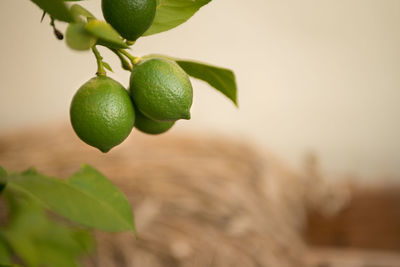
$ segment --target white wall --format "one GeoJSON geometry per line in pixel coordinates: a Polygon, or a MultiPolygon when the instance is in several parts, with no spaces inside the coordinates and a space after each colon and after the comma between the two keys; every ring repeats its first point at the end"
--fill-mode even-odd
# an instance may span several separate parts
{"type": "MultiPolygon", "coordinates": [[[[350,171],[370,175],[385,173],[400,175],[400,74],[400,0],[374,0],[254,0],[248,1],[214,0],[187,23],[169,32],[139,40],[132,51],[136,54],[161,53],[184,58],[191,58],[230,67],[237,73],[240,107],[239,111],[221,95],[201,83],[195,82],[195,101],[192,111],[192,121],[179,123],[177,129],[227,134],[249,139],[269,148],[295,165],[299,163],[305,152],[312,150],[318,153],[326,170],[344,172],[350,171]]],[[[47,23],[39,23],[41,13],[29,0],[0,0],[0,75],[1,80],[0,99],[0,131],[56,120],[68,120],[68,108],[70,100],[76,89],[93,75],[96,69],[93,56],[88,52],[79,53],[69,50],[64,43],[55,39],[47,23]]],[[[109,59],[117,72],[111,75],[127,86],[129,74],[119,69],[117,61],[109,59]]],[[[99,0],[89,0],[85,5],[100,15],[99,0]]],[[[103,53],[106,57],[111,58],[111,54],[103,53]]]]}

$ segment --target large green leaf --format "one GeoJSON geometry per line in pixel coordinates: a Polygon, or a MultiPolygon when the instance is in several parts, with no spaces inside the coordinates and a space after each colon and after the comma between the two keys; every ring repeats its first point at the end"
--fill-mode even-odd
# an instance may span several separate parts
{"type": "Polygon", "coordinates": [[[6,189],[25,194],[38,201],[45,207],[58,214],[74,222],[90,227],[106,231],[115,232],[131,230],[135,232],[132,210],[128,201],[124,195],[116,187],[100,173],[90,166],[84,166],[81,170],[70,178],[65,181],[38,174],[13,174],[8,176],[8,185],[6,189]]]}
{"type": "Polygon", "coordinates": [[[41,9],[47,13],[55,19],[67,22],[69,22],[73,21],[73,17],[63,0],[30,0],[33,2],[38,5],[41,9]]]}
{"type": "Polygon", "coordinates": [[[92,167],[88,165],[84,165],[81,169],[67,180],[67,183],[81,190],[95,199],[101,200],[104,207],[104,212],[108,210],[113,214],[115,221],[121,221],[121,227],[130,227],[121,230],[134,230],[134,220],[131,206],[127,199],[112,182],[105,178],[102,174],[92,167]]]}
{"type": "Polygon", "coordinates": [[[157,8],[155,18],[151,27],[143,34],[146,36],[166,31],[176,27],[185,22],[190,18],[203,6],[209,3],[212,0],[157,0],[157,8]]]}
{"type": "Polygon", "coordinates": [[[204,81],[222,93],[231,100],[236,106],[238,105],[237,98],[237,88],[235,76],[231,70],[210,65],[203,63],[193,61],[181,60],[175,60],[185,71],[189,75],[193,77],[204,81]]]}
{"type": "Polygon", "coordinates": [[[10,206],[10,214],[8,224],[1,231],[2,236],[4,236],[15,254],[25,262],[29,266],[47,266],[70,267],[76,267],[81,266],[77,263],[82,255],[87,254],[93,249],[93,240],[91,236],[87,231],[78,229],[72,226],[66,226],[60,222],[50,219],[38,202],[27,196],[23,196],[19,194],[8,194],[8,202],[10,206]]]}
{"type": "Polygon", "coordinates": [[[109,46],[113,48],[126,48],[128,47],[124,41],[123,40],[123,39],[115,29],[113,29],[111,25],[104,21],[95,20],[91,20],[86,24],[85,28],[89,33],[97,37],[101,43],[107,46],[109,46]]]}

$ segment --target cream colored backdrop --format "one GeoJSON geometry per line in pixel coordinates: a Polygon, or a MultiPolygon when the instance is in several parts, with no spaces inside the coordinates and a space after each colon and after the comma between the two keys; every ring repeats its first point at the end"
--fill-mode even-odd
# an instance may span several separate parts
{"type": "MultiPolygon", "coordinates": [[[[171,31],[155,36],[140,39],[134,47],[134,54],[162,53],[183,58],[191,58],[229,67],[235,70],[239,86],[239,111],[221,95],[200,82],[194,82],[195,98],[191,121],[179,123],[174,131],[190,131],[226,134],[249,140],[270,149],[296,166],[308,150],[317,152],[327,170],[334,172],[354,172],[370,175],[385,173],[400,175],[400,1],[396,0],[253,0],[246,1],[231,0],[214,0],[187,23],[171,31]]],[[[88,52],[79,53],[69,50],[64,43],[55,39],[47,20],[40,25],[41,12],[29,0],[0,0],[0,72],[1,78],[0,101],[0,131],[6,131],[23,126],[55,121],[68,121],[69,101],[77,88],[95,73],[94,57],[88,52]]],[[[129,75],[118,68],[118,61],[109,60],[117,72],[111,75],[127,86],[129,75]]],[[[88,0],[85,5],[100,14],[99,0],[88,0]]]]}

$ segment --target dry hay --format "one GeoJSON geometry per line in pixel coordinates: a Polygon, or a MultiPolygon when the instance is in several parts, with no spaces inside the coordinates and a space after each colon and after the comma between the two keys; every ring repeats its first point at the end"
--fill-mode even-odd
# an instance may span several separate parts
{"type": "Polygon", "coordinates": [[[0,137],[0,165],[11,170],[22,170],[34,165],[39,171],[56,176],[66,177],[78,169],[82,163],[87,163],[99,169],[125,192],[133,206],[140,238],[136,241],[131,233],[111,234],[98,233],[99,248],[87,265],[100,267],[123,266],[141,267],[176,266],[188,267],[281,266],[303,266],[302,255],[305,247],[300,233],[304,224],[306,205],[328,203],[328,208],[323,204],[325,210],[334,210],[338,207],[332,199],[331,190],[319,181],[318,175],[297,175],[290,171],[271,155],[262,155],[247,144],[223,138],[213,138],[167,134],[159,137],[145,136],[136,132],[122,145],[105,155],[85,145],[67,128],[50,127],[40,131],[32,129],[0,137]]]}
{"type": "Polygon", "coordinates": [[[334,216],[327,217],[317,212],[309,211],[309,222],[307,227],[306,236],[308,243],[317,246],[325,247],[329,246],[339,248],[355,248],[369,250],[382,250],[400,253],[400,184],[392,182],[387,184],[378,181],[371,185],[364,185],[356,184],[352,190],[352,198],[348,205],[334,216]]]}

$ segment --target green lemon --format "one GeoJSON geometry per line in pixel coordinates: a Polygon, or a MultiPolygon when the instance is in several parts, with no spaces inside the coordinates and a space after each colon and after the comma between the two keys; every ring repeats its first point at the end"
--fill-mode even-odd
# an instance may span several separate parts
{"type": "Polygon", "coordinates": [[[130,80],[130,93],[137,108],[148,118],[158,121],[175,121],[179,119],[190,119],[190,110],[193,98],[193,89],[189,77],[179,65],[173,61],[166,59],[156,58],[152,58],[139,63],[133,69],[130,80]]]}
{"type": "Polygon", "coordinates": [[[105,153],[115,146],[123,142],[129,135],[134,125],[135,119],[135,113],[134,108],[128,93],[122,85],[116,81],[106,76],[99,76],[93,78],[80,87],[73,98],[70,109],[70,117],[72,125],[77,135],[86,143],[97,148],[105,153]]]}
{"type": "Polygon", "coordinates": [[[144,133],[151,134],[155,135],[163,133],[169,130],[174,125],[175,121],[171,121],[163,122],[153,120],[149,118],[144,115],[139,111],[136,108],[135,113],[136,116],[135,121],[135,128],[144,133]]]}
{"type": "Polygon", "coordinates": [[[109,23],[127,40],[134,41],[142,35],[151,25],[154,19],[156,11],[157,1],[155,0],[102,0],[102,9],[105,20],[109,23]]]}

